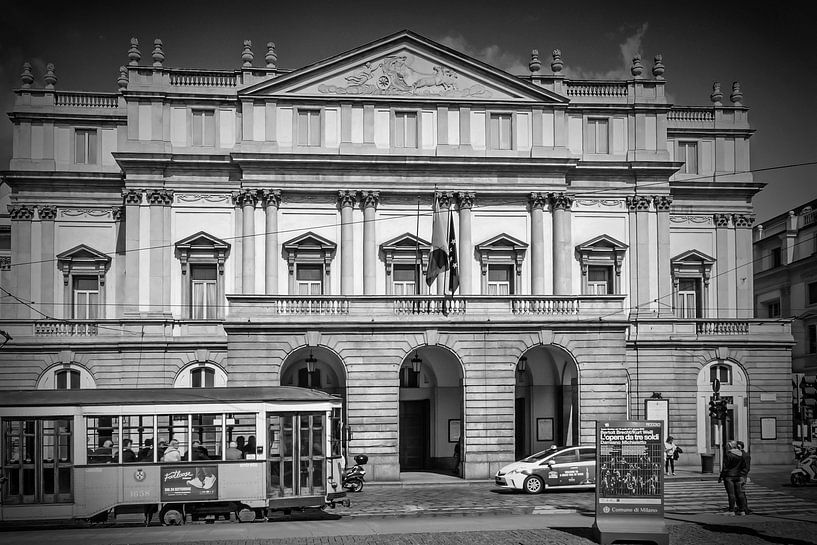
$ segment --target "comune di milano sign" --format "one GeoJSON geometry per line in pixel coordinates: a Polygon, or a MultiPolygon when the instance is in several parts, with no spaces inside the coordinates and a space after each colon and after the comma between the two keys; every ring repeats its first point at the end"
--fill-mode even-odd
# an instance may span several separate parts
{"type": "Polygon", "coordinates": [[[603,545],[619,540],[638,541],[652,541],[660,545],[669,543],[668,531],[664,519],[663,471],[664,455],[663,422],[610,421],[596,423],[597,462],[596,467],[596,519],[593,527],[597,541],[603,545]]]}

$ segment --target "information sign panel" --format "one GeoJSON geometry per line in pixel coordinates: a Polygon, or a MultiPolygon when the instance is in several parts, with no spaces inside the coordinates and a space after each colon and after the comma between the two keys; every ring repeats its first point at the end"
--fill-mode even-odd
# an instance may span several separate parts
{"type": "Polygon", "coordinates": [[[160,471],[161,485],[161,501],[189,500],[202,499],[212,500],[218,498],[218,465],[192,463],[181,466],[163,466],[160,471]]]}

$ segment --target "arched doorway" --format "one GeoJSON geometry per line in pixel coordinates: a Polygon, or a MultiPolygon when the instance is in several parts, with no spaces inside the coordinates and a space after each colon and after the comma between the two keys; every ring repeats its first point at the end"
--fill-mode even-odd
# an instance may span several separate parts
{"type": "Polygon", "coordinates": [[[719,396],[727,401],[727,411],[725,425],[725,434],[728,439],[742,440],[749,450],[747,377],[743,369],[736,362],[725,359],[720,359],[709,363],[702,368],[698,375],[697,382],[697,443],[698,453],[720,452],[724,431],[720,428],[717,420],[710,417],[709,412],[709,402],[713,395],[712,382],[716,377],[720,382],[719,396]]]}
{"type": "MultiPolygon", "coordinates": [[[[400,471],[432,471],[462,474],[463,464],[455,465],[454,456],[455,446],[460,442],[463,425],[463,376],[461,364],[453,354],[442,348],[425,346],[408,353],[400,368],[399,437],[399,453],[400,471]]],[[[464,436],[459,451],[464,453],[464,436]]]]}
{"type": "Polygon", "coordinates": [[[555,445],[564,446],[579,444],[578,391],[578,369],[571,355],[559,347],[553,346],[537,346],[525,352],[517,362],[515,388],[515,460],[555,445]]]}

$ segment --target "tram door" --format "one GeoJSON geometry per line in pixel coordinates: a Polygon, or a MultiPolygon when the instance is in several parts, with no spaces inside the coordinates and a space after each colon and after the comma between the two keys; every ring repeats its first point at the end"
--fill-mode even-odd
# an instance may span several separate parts
{"type": "Polygon", "coordinates": [[[309,412],[307,413],[267,413],[269,465],[269,475],[267,488],[268,496],[275,497],[325,495],[326,439],[326,414],[321,412],[309,412]]]}
{"type": "Polygon", "coordinates": [[[2,487],[3,495],[2,499],[4,504],[71,502],[73,498],[72,491],[73,472],[72,449],[72,416],[63,418],[26,418],[14,419],[4,418],[2,424],[2,471],[7,481],[2,487]]]}

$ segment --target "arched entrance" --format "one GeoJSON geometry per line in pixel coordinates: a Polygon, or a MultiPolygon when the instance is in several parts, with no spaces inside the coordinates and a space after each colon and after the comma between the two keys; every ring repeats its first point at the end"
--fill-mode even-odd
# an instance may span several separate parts
{"type": "Polygon", "coordinates": [[[578,370],[572,356],[561,348],[554,346],[537,346],[524,353],[517,363],[515,389],[515,459],[519,459],[532,453],[547,449],[553,445],[565,446],[579,444],[578,389],[578,370]]]}
{"type": "Polygon", "coordinates": [[[702,368],[698,375],[697,382],[697,444],[698,452],[704,453],[711,452],[718,452],[722,447],[722,439],[724,432],[719,426],[717,420],[710,417],[709,412],[709,402],[713,395],[712,382],[716,377],[720,382],[719,396],[727,400],[727,411],[725,425],[725,434],[727,439],[742,440],[749,450],[747,377],[740,365],[733,361],[724,359],[720,359],[709,363],[702,368]]]}
{"type": "MultiPolygon", "coordinates": [[[[453,450],[460,440],[460,433],[463,428],[463,377],[461,364],[453,354],[442,348],[425,346],[409,353],[402,363],[400,371],[399,420],[399,453],[400,471],[435,471],[462,474],[463,463],[456,467],[453,450]]],[[[462,444],[459,451],[464,452],[462,444]]]]}

